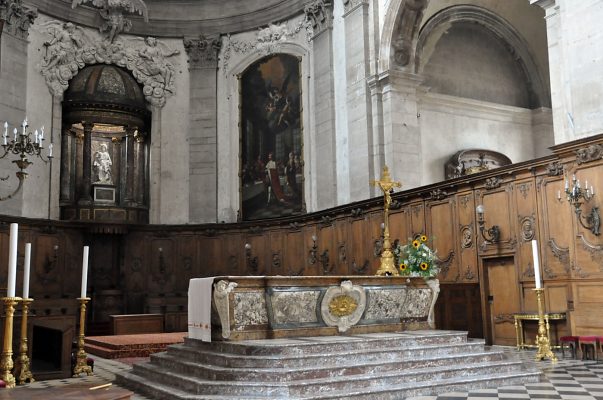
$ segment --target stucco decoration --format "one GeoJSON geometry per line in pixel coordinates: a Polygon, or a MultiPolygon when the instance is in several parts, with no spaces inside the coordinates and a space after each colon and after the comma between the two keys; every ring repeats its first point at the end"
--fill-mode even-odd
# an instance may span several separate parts
{"type": "Polygon", "coordinates": [[[154,37],[136,38],[126,41],[119,40],[112,43],[107,40],[94,40],[80,28],[69,22],[65,23],[51,21],[45,24],[46,32],[51,38],[44,43],[46,51],[41,68],[41,73],[45,77],[47,85],[54,96],[62,97],[64,91],[68,88],[69,82],[85,65],[101,63],[118,65],[131,71],[134,77],[143,87],[143,93],[147,101],[154,106],[162,107],[166,103],[166,98],[174,93],[174,65],[167,59],[179,54],[179,50],[172,50],[162,43],[157,41],[154,37]]]}
{"type": "Polygon", "coordinates": [[[343,0],[344,9],[344,13],[348,13],[352,11],[361,6],[368,6],[370,1],[366,0],[343,0]]]}
{"type": "Polygon", "coordinates": [[[331,287],[327,289],[320,305],[321,315],[326,325],[338,327],[339,332],[345,332],[360,320],[366,308],[366,294],[363,287],[353,285],[351,281],[343,281],[339,287],[331,287]]]}
{"type": "Polygon", "coordinates": [[[13,35],[20,38],[25,39],[28,37],[29,32],[29,28],[37,17],[39,15],[35,9],[23,5],[21,0],[0,0],[0,20],[5,21],[4,30],[13,35]]]}
{"type": "Polygon", "coordinates": [[[99,31],[104,34],[107,40],[112,43],[119,34],[123,32],[127,32],[131,29],[132,25],[131,21],[124,16],[124,13],[137,13],[143,16],[146,23],[148,23],[148,14],[147,7],[143,0],[72,0],[72,8],[76,8],[79,5],[86,3],[92,3],[92,5],[100,9],[99,14],[104,21],[102,25],[99,27],[99,31]]]}
{"type": "Polygon", "coordinates": [[[407,0],[402,8],[398,19],[397,28],[394,32],[394,37],[392,41],[393,53],[393,57],[396,64],[400,66],[407,66],[414,55],[413,43],[415,42],[421,20],[422,20],[423,12],[428,2],[427,0],[407,0]]]}
{"type": "Polygon", "coordinates": [[[223,71],[225,75],[228,73],[230,60],[233,53],[247,54],[257,52],[261,56],[278,52],[279,47],[283,44],[290,41],[299,35],[305,27],[307,34],[307,41],[311,41],[312,31],[311,23],[306,17],[298,22],[295,26],[291,27],[286,23],[276,24],[271,24],[267,27],[259,29],[254,40],[250,41],[242,41],[232,39],[230,34],[226,36],[222,54],[223,62],[223,71]]]}
{"type": "Polygon", "coordinates": [[[229,295],[238,284],[235,282],[230,282],[225,280],[221,280],[214,284],[214,291],[213,295],[214,303],[220,319],[222,330],[222,336],[226,339],[230,337],[230,324],[229,301],[229,295]]]}

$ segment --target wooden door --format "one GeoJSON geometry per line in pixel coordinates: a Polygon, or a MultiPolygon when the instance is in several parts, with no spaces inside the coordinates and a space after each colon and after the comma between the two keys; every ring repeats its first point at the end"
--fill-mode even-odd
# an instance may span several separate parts
{"type": "Polygon", "coordinates": [[[484,259],[484,269],[487,287],[486,290],[486,314],[489,327],[488,328],[489,338],[494,345],[507,345],[511,346],[516,345],[516,338],[513,314],[520,311],[520,295],[517,283],[516,271],[513,257],[484,259]]]}

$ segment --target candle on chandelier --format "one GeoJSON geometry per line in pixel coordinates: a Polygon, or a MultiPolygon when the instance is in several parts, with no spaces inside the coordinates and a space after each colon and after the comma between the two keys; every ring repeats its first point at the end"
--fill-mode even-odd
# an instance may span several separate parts
{"type": "Polygon", "coordinates": [[[38,130],[35,130],[34,134],[35,142],[33,143],[38,144],[39,139],[39,135],[38,130]]]}
{"type": "Polygon", "coordinates": [[[557,199],[560,200],[561,200],[561,193],[559,189],[557,192],[557,199]]]}
{"type": "Polygon", "coordinates": [[[84,246],[83,251],[82,277],[81,288],[81,298],[86,298],[87,279],[88,263],[89,250],[89,246],[84,246]]]}
{"type": "Polygon", "coordinates": [[[44,126],[41,127],[40,140],[40,144],[44,139],[44,126]]]}
{"type": "Polygon", "coordinates": [[[49,158],[53,157],[53,145],[51,142],[48,147],[49,152],[48,155],[49,158]]]}
{"type": "Polygon", "coordinates": [[[536,240],[532,240],[532,244],[533,262],[534,266],[535,280],[536,288],[539,289],[542,287],[541,282],[539,265],[538,252],[538,247],[537,242],[536,240]]]}
{"type": "Polygon", "coordinates": [[[4,126],[4,130],[3,137],[7,137],[8,123],[9,122],[5,121],[4,126]]]}
{"type": "Polygon", "coordinates": [[[30,271],[31,249],[31,243],[26,243],[25,246],[24,272],[23,283],[23,292],[22,296],[25,300],[29,298],[29,291],[30,271]]]}
{"type": "Polygon", "coordinates": [[[14,141],[18,140],[17,139],[17,136],[18,132],[16,126],[13,131],[14,137],[14,141]]]}
{"type": "Polygon", "coordinates": [[[18,223],[11,223],[10,228],[10,236],[8,268],[7,293],[7,297],[15,297],[16,274],[17,262],[17,256],[18,234],[18,223]]]}
{"type": "Polygon", "coordinates": [[[27,120],[27,116],[23,122],[22,127],[22,135],[25,136],[26,134],[26,128],[28,125],[27,120]]]}

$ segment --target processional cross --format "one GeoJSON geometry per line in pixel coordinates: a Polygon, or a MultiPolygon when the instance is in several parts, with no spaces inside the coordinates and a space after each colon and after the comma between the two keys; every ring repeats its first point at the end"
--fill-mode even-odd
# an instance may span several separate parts
{"type": "Polygon", "coordinates": [[[384,221],[383,244],[379,269],[377,270],[376,275],[392,275],[396,276],[399,275],[398,271],[394,264],[394,258],[391,250],[391,246],[389,234],[389,225],[388,221],[389,215],[389,209],[392,202],[390,191],[395,187],[402,187],[401,183],[396,181],[392,181],[389,172],[388,167],[384,165],[381,180],[371,180],[371,184],[374,186],[378,186],[384,193],[384,221]]]}

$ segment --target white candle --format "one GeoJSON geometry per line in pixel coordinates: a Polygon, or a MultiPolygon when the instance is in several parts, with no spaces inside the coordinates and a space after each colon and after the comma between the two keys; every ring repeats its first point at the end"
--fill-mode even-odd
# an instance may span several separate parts
{"type": "Polygon", "coordinates": [[[40,137],[40,141],[43,141],[44,139],[44,126],[42,126],[41,129],[40,137]]]}
{"type": "Polygon", "coordinates": [[[22,295],[24,299],[29,298],[29,291],[30,271],[31,249],[31,243],[25,243],[25,255],[24,266],[23,289],[23,293],[22,295]]]}
{"type": "Polygon", "coordinates": [[[48,155],[49,158],[53,157],[53,145],[54,144],[50,143],[48,149],[49,152],[48,155]]]}
{"type": "Polygon", "coordinates": [[[4,130],[3,137],[7,137],[8,122],[6,121],[5,120],[4,126],[4,130]]]}
{"type": "Polygon", "coordinates": [[[89,250],[89,246],[84,246],[83,253],[82,277],[81,290],[81,298],[86,298],[87,280],[88,262],[89,250]]]}
{"type": "Polygon", "coordinates": [[[533,262],[534,266],[535,278],[536,288],[539,288],[538,289],[542,287],[541,282],[539,265],[538,250],[537,240],[532,240],[532,244],[533,262]]]}
{"type": "Polygon", "coordinates": [[[22,129],[22,135],[25,136],[26,132],[26,127],[28,126],[27,119],[26,117],[24,121],[23,120],[22,129]]]}
{"type": "Polygon", "coordinates": [[[557,197],[559,201],[561,198],[561,193],[559,189],[557,192],[557,197]]]}
{"type": "Polygon", "coordinates": [[[14,136],[14,141],[18,140],[17,139],[17,128],[14,128],[13,132],[14,136]]]}
{"type": "Polygon", "coordinates": [[[10,228],[10,240],[9,251],[8,270],[7,293],[7,297],[15,297],[16,274],[17,262],[17,255],[18,233],[18,223],[11,223],[10,228]]]}

